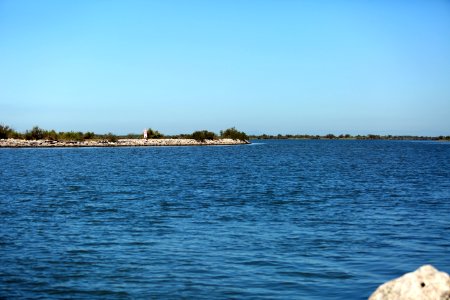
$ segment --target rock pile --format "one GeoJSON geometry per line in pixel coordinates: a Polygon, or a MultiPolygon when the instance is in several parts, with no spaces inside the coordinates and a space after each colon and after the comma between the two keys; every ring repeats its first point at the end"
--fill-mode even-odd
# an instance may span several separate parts
{"type": "Polygon", "coordinates": [[[446,273],[440,272],[430,265],[426,265],[421,267],[414,272],[405,274],[403,276],[388,282],[382,285],[370,296],[369,300],[432,300],[450,300],[450,276],[446,273]]]}
{"type": "Polygon", "coordinates": [[[124,147],[147,146],[193,146],[216,145],[234,145],[249,144],[249,142],[247,141],[228,139],[197,141],[193,139],[120,139],[116,142],[112,142],[105,140],[68,141],[35,140],[7,139],[0,139],[0,147],[18,148],[27,147],[124,147]]]}

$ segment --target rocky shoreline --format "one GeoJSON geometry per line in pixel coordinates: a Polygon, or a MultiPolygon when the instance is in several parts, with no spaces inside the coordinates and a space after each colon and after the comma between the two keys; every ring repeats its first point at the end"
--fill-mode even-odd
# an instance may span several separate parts
{"type": "Polygon", "coordinates": [[[0,139],[0,148],[18,148],[57,147],[132,147],[155,146],[209,146],[232,145],[241,145],[250,144],[250,141],[227,139],[223,139],[199,141],[192,139],[118,139],[117,141],[99,140],[71,141],[34,140],[10,139],[0,139]]]}

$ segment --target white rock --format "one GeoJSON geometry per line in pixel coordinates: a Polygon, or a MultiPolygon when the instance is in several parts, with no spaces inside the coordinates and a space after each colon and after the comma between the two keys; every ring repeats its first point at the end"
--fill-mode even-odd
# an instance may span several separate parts
{"type": "Polygon", "coordinates": [[[450,278],[448,274],[444,272],[440,272],[430,265],[424,265],[414,272],[406,274],[398,278],[388,282],[382,285],[370,296],[369,300],[417,300],[450,300],[450,278]]]}

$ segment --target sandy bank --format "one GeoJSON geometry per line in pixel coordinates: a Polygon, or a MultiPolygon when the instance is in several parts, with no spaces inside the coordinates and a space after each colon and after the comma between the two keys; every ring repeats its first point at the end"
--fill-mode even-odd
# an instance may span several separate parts
{"type": "Polygon", "coordinates": [[[249,142],[245,141],[229,139],[207,140],[200,142],[193,139],[147,139],[149,140],[141,139],[120,139],[116,142],[110,142],[106,140],[67,141],[34,140],[9,139],[0,139],[0,147],[13,148],[44,147],[127,147],[150,146],[191,146],[236,145],[249,144],[249,142]]]}

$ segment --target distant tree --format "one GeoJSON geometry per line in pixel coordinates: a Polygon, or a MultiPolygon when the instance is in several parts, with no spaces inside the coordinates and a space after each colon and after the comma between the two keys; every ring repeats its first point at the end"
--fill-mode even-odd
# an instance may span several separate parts
{"type": "Polygon", "coordinates": [[[212,140],[216,138],[217,137],[215,133],[205,130],[201,130],[203,131],[196,131],[192,133],[191,138],[195,139],[196,141],[200,141],[202,142],[206,140],[212,140]]]}
{"type": "Polygon", "coordinates": [[[59,135],[58,134],[55,130],[50,130],[52,131],[45,131],[44,134],[44,139],[49,140],[51,140],[55,141],[59,139],[59,135]]]}
{"type": "Polygon", "coordinates": [[[87,132],[83,134],[83,139],[86,140],[94,139],[95,137],[95,133],[93,132],[87,132]]]}
{"type": "Polygon", "coordinates": [[[81,132],[77,132],[71,131],[69,132],[60,132],[59,134],[59,138],[63,140],[74,141],[83,141],[84,139],[84,134],[81,132]]]}
{"type": "Polygon", "coordinates": [[[108,142],[117,142],[118,140],[117,136],[111,133],[107,133],[109,134],[104,135],[104,137],[107,141],[108,139],[108,142]]]}
{"type": "Polygon", "coordinates": [[[327,134],[325,137],[325,138],[330,139],[334,139],[337,137],[333,134],[327,134]]]}
{"type": "Polygon", "coordinates": [[[236,140],[248,140],[248,135],[243,132],[238,131],[235,127],[231,127],[233,128],[226,129],[225,131],[222,131],[221,137],[224,138],[228,138],[236,140]]]}
{"type": "Polygon", "coordinates": [[[14,138],[12,137],[16,134],[17,134],[13,129],[6,125],[0,124],[0,139],[14,138]]]}
{"type": "Polygon", "coordinates": [[[45,132],[45,131],[37,126],[34,126],[29,132],[28,129],[25,133],[25,138],[28,140],[39,140],[44,138],[45,132]]]}
{"type": "Polygon", "coordinates": [[[147,138],[152,139],[158,139],[163,137],[163,133],[162,135],[159,131],[151,129],[150,127],[148,130],[147,128],[147,138]]]}
{"type": "Polygon", "coordinates": [[[381,139],[382,138],[378,135],[372,134],[370,134],[366,137],[369,139],[373,140],[377,139],[381,139]]]}

